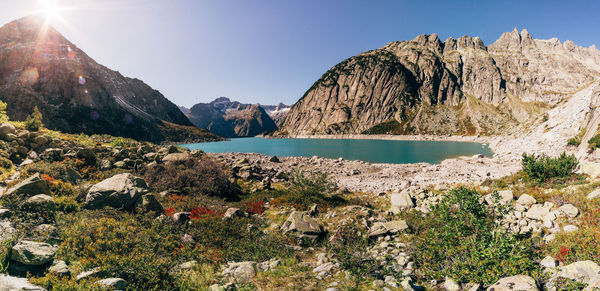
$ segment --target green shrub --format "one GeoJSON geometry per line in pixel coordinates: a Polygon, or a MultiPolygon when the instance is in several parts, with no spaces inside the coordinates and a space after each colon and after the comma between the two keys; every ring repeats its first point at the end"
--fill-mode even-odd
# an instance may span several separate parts
{"type": "Polygon", "coordinates": [[[567,143],[569,145],[574,146],[578,146],[582,143],[581,142],[579,139],[574,137],[575,138],[570,138],[567,143]]]}
{"type": "Polygon", "coordinates": [[[522,157],[522,164],[523,170],[531,181],[538,183],[544,183],[551,179],[563,180],[567,178],[571,177],[578,164],[577,159],[572,155],[567,155],[563,152],[558,158],[552,158],[545,155],[537,156],[524,153],[522,157]]]}
{"type": "Polygon", "coordinates": [[[596,148],[600,147],[600,134],[595,134],[588,142],[588,147],[591,149],[596,149],[596,148]]]}
{"type": "Polygon", "coordinates": [[[501,218],[505,211],[496,212],[488,208],[480,202],[480,196],[475,190],[462,187],[451,191],[425,218],[421,218],[428,227],[421,227],[421,231],[415,233],[414,250],[414,260],[419,278],[425,282],[432,280],[442,280],[446,277],[450,277],[462,283],[471,282],[475,283],[490,284],[503,277],[521,274],[532,274],[538,270],[535,261],[538,256],[531,240],[526,238],[522,238],[505,231],[496,221],[501,218]]]}
{"type": "Polygon", "coordinates": [[[327,208],[339,206],[347,204],[346,200],[340,196],[333,193],[337,190],[336,184],[332,182],[326,174],[322,173],[308,173],[300,171],[292,174],[289,187],[283,191],[280,196],[274,199],[271,203],[274,205],[288,205],[300,210],[307,210],[311,205],[316,204],[323,208],[327,208]]]}
{"type": "Polygon", "coordinates": [[[33,131],[37,131],[44,126],[42,122],[43,117],[37,106],[36,107],[35,105],[33,113],[27,117],[25,121],[25,128],[28,130],[33,131]]]}

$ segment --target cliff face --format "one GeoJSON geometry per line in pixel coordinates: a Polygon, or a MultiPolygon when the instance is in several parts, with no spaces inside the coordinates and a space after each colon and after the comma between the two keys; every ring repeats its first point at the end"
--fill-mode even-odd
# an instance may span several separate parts
{"type": "MultiPolygon", "coordinates": [[[[102,134],[130,137],[143,140],[162,141],[170,139],[169,127],[164,122],[179,125],[179,130],[187,127],[191,129],[192,125],[182,112],[159,92],[153,89],[140,80],[128,78],[97,63],[50,26],[44,24],[44,19],[36,17],[28,17],[7,24],[0,29],[0,98],[8,104],[7,112],[11,119],[22,120],[33,111],[34,106],[38,106],[44,117],[44,122],[49,128],[71,133],[102,134]]],[[[207,131],[202,135],[211,136],[207,131]]]]}
{"type": "Polygon", "coordinates": [[[276,130],[277,126],[264,109],[259,104],[244,104],[237,102],[231,102],[228,98],[222,97],[210,103],[200,103],[193,106],[187,115],[191,122],[198,127],[209,129],[213,133],[225,137],[246,137],[255,136],[262,133],[276,130]]]}
{"type": "Polygon", "coordinates": [[[291,109],[281,128],[281,132],[293,135],[356,133],[429,134],[508,134],[521,125],[538,117],[541,113],[600,76],[600,52],[593,47],[587,48],[578,47],[569,41],[562,44],[557,40],[534,40],[525,29],[520,34],[517,30],[504,34],[493,44],[487,48],[479,37],[464,36],[458,39],[450,38],[443,42],[435,35],[421,35],[410,41],[392,42],[381,48],[352,57],[335,66],[322,76],[291,109]]]}

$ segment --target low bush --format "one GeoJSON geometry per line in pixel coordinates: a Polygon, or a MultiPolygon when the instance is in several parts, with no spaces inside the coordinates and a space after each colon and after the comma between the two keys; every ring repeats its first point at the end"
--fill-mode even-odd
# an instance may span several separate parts
{"type": "Polygon", "coordinates": [[[152,188],[158,192],[171,189],[177,189],[188,195],[197,194],[201,194],[229,199],[236,199],[240,192],[239,188],[229,180],[230,176],[224,166],[208,156],[201,159],[190,159],[183,161],[169,163],[149,168],[145,167],[139,170],[139,173],[152,188]]]}
{"type": "Polygon", "coordinates": [[[40,111],[36,105],[33,112],[26,118],[25,123],[25,128],[28,130],[33,131],[37,131],[43,127],[42,119],[43,119],[42,115],[40,111]]]}
{"type": "Polygon", "coordinates": [[[292,174],[289,187],[285,190],[280,192],[278,197],[271,201],[271,205],[286,205],[294,207],[299,210],[307,210],[311,205],[316,204],[323,208],[327,208],[345,205],[347,202],[344,198],[334,193],[337,189],[336,184],[332,182],[326,174],[322,173],[308,173],[300,171],[292,174]]]}
{"type": "Polygon", "coordinates": [[[600,223],[600,208],[595,209],[591,209],[583,213],[580,219],[580,227],[578,231],[574,232],[559,232],[555,234],[555,239],[545,247],[545,253],[554,257],[566,265],[577,261],[590,260],[600,262],[600,229],[598,226],[600,223]]]}
{"type": "Polygon", "coordinates": [[[551,180],[564,180],[571,177],[577,167],[578,163],[577,159],[572,155],[566,155],[566,153],[562,153],[559,157],[553,158],[546,155],[537,156],[533,155],[529,155],[524,153],[522,157],[522,164],[523,170],[531,181],[540,184],[545,183],[551,180]]]}
{"type": "Polygon", "coordinates": [[[523,274],[532,274],[537,272],[535,261],[538,256],[534,244],[531,239],[519,237],[503,230],[497,221],[506,212],[491,210],[480,202],[480,196],[475,190],[462,187],[452,190],[426,217],[422,218],[421,227],[414,233],[414,261],[419,279],[424,282],[432,280],[442,280],[446,277],[450,277],[462,283],[470,282],[485,284],[491,284],[502,277],[523,274]]]}
{"type": "Polygon", "coordinates": [[[588,142],[588,147],[591,149],[596,149],[596,148],[600,147],[600,134],[595,134],[588,142]]]}

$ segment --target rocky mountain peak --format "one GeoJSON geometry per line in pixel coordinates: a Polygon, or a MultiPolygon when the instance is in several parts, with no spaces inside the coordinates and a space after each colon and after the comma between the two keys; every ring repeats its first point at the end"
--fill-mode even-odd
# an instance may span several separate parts
{"type": "Polygon", "coordinates": [[[413,39],[411,42],[415,43],[419,45],[427,47],[441,53],[443,49],[443,44],[440,40],[437,34],[433,33],[434,34],[428,34],[430,35],[424,34],[420,35],[413,39]]]}

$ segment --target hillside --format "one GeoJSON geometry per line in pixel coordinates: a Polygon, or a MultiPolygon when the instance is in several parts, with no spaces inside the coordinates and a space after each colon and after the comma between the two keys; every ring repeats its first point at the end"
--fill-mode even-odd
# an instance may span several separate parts
{"type": "Polygon", "coordinates": [[[600,52],[595,47],[585,48],[577,46],[571,41],[561,42],[556,39],[545,40],[533,39],[525,29],[521,32],[515,30],[502,35],[497,41],[486,47],[479,37],[448,38],[444,43],[435,35],[421,35],[410,41],[392,42],[379,49],[366,52],[350,58],[333,67],[320,78],[291,109],[280,130],[281,134],[295,135],[360,133],[371,134],[389,133],[393,134],[478,135],[501,135],[520,132],[523,125],[533,122],[549,109],[567,98],[573,93],[600,77],[600,52]]]}
{"type": "MultiPolygon", "coordinates": [[[[95,61],[53,28],[45,24],[43,18],[31,16],[8,23],[0,28],[0,98],[8,104],[8,115],[14,120],[24,120],[37,105],[44,117],[44,122],[49,128],[71,133],[104,134],[154,141],[168,141],[171,137],[169,133],[164,131],[163,121],[186,127],[191,131],[198,132],[180,110],[160,93],[140,80],[124,77],[119,72],[108,69],[95,61]]],[[[202,131],[202,136],[198,136],[198,140],[218,138],[202,131]]]]}

